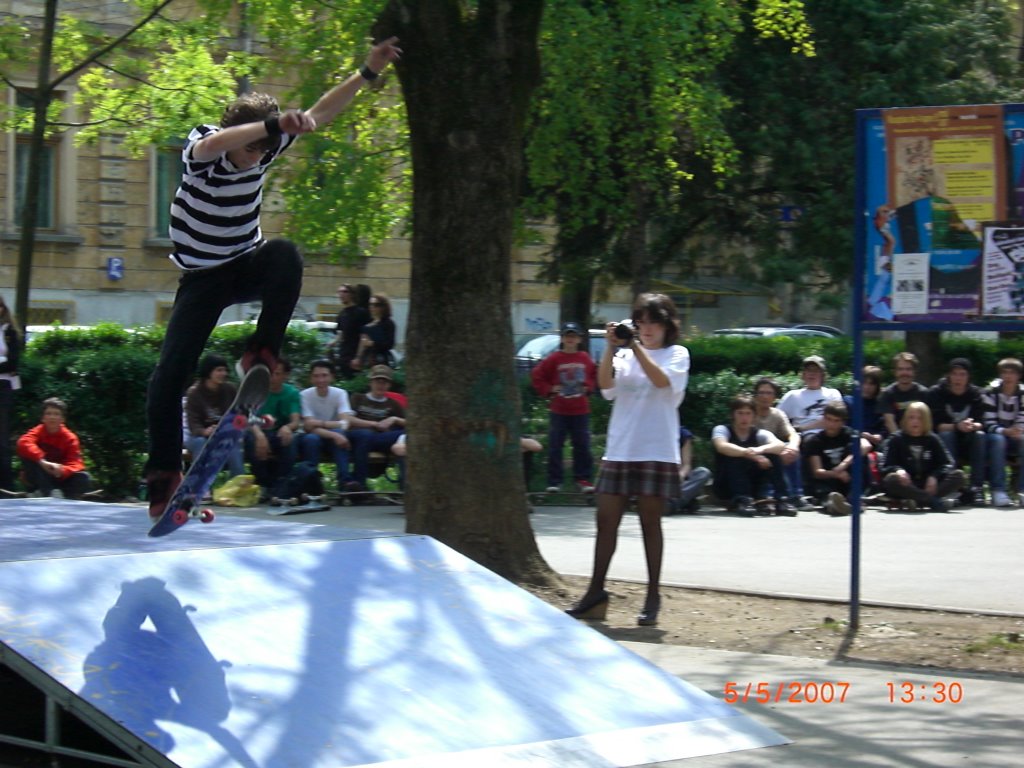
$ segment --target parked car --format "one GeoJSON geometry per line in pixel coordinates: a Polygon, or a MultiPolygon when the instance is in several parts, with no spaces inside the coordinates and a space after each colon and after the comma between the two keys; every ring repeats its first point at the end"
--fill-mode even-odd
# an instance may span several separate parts
{"type": "Polygon", "coordinates": [[[814,328],[804,327],[778,326],[752,326],[748,327],[720,329],[713,331],[711,335],[756,338],[781,336],[805,338],[809,337],[822,338],[832,338],[835,334],[814,328]]]}
{"type": "MultiPolygon", "coordinates": [[[[516,353],[515,362],[517,373],[528,373],[543,359],[557,348],[560,343],[560,333],[551,333],[534,337],[522,345],[516,353]]],[[[606,341],[604,329],[589,329],[589,346],[587,350],[596,363],[604,351],[606,341]]]]}
{"type": "Polygon", "coordinates": [[[796,324],[792,327],[800,329],[809,329],[822,331],[834,337],[841,337],[846,335],[843,331],[832,326],[819,324],[796,324]]]}

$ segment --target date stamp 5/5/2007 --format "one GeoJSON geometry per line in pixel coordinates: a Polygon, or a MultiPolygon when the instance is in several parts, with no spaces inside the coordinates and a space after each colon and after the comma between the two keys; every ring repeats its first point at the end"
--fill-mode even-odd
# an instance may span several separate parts
{"type": "MultiPolygon", "coordinates": [[[[846,702],[851,691],[851,683],[844,681],[774,681],[744,682],[728,681],[724,687],[724,702],[731,704],[757,703],[762,704],[776,703],[841,704],[846,702]]],[[[964,688],[962,682],[930,680],[926,682],[894,681],[885,682],[882,692],[883,700],[891,704],[931,703],[936,704],[958,704],[964,700],[964,688]]]]}
{"type": "Polygon", "coordinates": [[[769,682],[765,681],[745,683],[730,681],[724,685],[724,699],[726,703],[757,703],[761,704],[776,703],[843,703],[846,699],[851,683],[842,681],[789,681],[769,682]]]}

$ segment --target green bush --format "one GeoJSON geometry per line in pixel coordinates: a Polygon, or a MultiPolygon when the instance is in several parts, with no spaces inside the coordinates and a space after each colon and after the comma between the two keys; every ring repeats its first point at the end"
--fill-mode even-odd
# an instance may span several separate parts
{"type": "MultiPolygon", "coordinates": [[[[147,451],[145,405],[148,381],[156,365],[165,329],[159,325],[128,331],[116,324],[104,323],[90,329],[67,330],[56,328],[32,339],[18,364],[23,388],[17,397],[11,435],[18,436],[39,422],[41,403],[47,397],[61,397],[69,406],[68,425],[81,439],[84,458],[97,486],[119,497],[135,493],[147,451]]],[[[314,332],[299,327],[289,327],[283,349],[294,364],[293,381],[301,388],[308,379],[308,365],[323,354],[321,338],[314,332]]],[[[232,361],[240,357],[253,326],[219,326],[212,334],[204,353],[218,353],[232,361]]]]}
{"type": "MultiPolygon", "coordinates": [[[[107,322],[89,330],[53,330],[35,337],[24,353],[19,368],[24,388],[17,398],[11,433],[17,436],[38,423],[42,399],[58,395],[69,404],[69,426],[81,436],[87,466],[102,487],[120,496],[135,491],[145,454],[145,395],[149,377],[155,365],[165,329],[158,325],[129,331],[107,322]]],[[[728,419],[728,400],[738,392],[749,392],[758,376],[771,375],[785,390],[802,386],[798,373],[803,357],[819,353],[828,361],[830,374],[826,383],[847,394],[852,391],[852,341],[848,338],[822,339],[701,337],[684,341],[691,353],[692,367],[688,392],[681,409],[682,422],[695,434],[695,460],[706,463],[710,460],[710,429],[728,419]]],[[[975,364],[975,382],[987,383],[999,358],[1010,356],[1024,359],[1024,337],[994,341],[952,337],[943,339],[943,358],[966,357],[975,364]]],[[[309,363],[324,355],[322,336],[301,327],[289,327],[283,350],[293,362],[292,384],[307,387],[309,363]]],[[[527,376],[519,382],[522,399],[522,433],[547,442],[549,404],[534,393],[527,376]]],[[[232,362],[240,356],[253,325],[218,326],[204,351],[219,353],[232,362]]],[[[595,459],[601,456],[612,404],[595,392],[591,397],[591,431],[595,459]]],[[[890,357],[905,347],[902,341],[870,340],[865,343],[865,363],[880,365],[888,374],[890,357]]],[[[368,391],[366,373],[338,384],[350,392],[368,391]]],[[[404,391],[405,371],[397,371],[393,390],[404,391]]],[[[544,458],[534,461],[535,474],[544,473],[544,458]]]]}

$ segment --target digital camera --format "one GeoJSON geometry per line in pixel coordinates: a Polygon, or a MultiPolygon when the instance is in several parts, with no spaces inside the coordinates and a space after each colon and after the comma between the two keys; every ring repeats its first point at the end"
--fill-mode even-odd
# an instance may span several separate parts
{"type": "Polygon", "coordinates": [[[634,339],[635,331],[631,321],[625,321],[617,324],[615,327],[613,332],[615,337],[624,341],[630,341],[634,339]]]}

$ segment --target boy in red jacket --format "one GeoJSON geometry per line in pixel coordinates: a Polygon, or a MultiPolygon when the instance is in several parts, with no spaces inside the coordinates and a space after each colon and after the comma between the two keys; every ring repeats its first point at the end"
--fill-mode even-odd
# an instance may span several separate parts
{"type": "Polygon", "coordinates": [[[22,458],[26,485],[31,490],[37,490],[43,496],[49,496],[57,489],[64,498],[77,499],[90,490],[91,478],[85,470],[78,437],[64,425],[67,409],[65,402],[55,397],[44,400],[42,407],[42,422],[19,438],[17,442],[17,453],[22,458]]]}
{"type": "Polygon", "coordinates": [[[583,329],[576,322],[566,322],[561,329],[561,347],[545,358],[531,373],[533,387],[541,397],[550,397],[550,417],[547,492],[557,492],[563,483],[563,449],[566,437],[570,436],[573,452],[573,472],[576,483],[580,490],[587,493],[593,492],[593,460],[590,449],[589,412],[589,395],[596,387],[596,366],[589,354],[579,349],[583,339],[583,329]]]}

